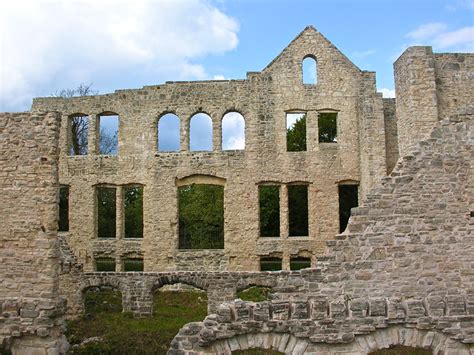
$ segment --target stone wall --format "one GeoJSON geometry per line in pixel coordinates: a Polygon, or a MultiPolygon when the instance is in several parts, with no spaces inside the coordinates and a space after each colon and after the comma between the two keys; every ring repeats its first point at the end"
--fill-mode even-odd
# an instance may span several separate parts
{"type": "Polygon", "coordinates": [[[436,353],[457,354],[471,354],[474,346],[474,245],[471,240],[474,233],[474,219],[470,214],[470,202],[472,198],[472,163],[474,159],[474,118],[455,116],[437,123],[429,138],[420,142],[412,154],[401,159],[390,176],[383,179],[382,184],[369,193],[362,207],[354,209],[347,231],[328,243],[328,251],[315,268],[302,270],[300,280],[281,274],[278,282],[289,285],[274,292],[272,301],[255,303],[237,300],[220,305],[216,313],[209,315],[202,323],[190,323],[181,330],[172,343],[169,354],[212,353],[254,346],[279,349],[289,354],[300,354],[326,350],[330,355],[351,351],[363,353],[393,344],[414,344],[431,347],[436,353]],[[409,334],[419,340],[411,342],[406,340],[409,334]]]}
{"type": "Polygon", "coordinates": [[[310,254],[314,262],[325,251],[325,242],[339,232],[338,183],[345,182],[360,183],[360,196],[386,174],[383,103],[381,95],[376,93],[374,73],[361,71],[324,37],[312,27],[308,27],[271,63],[260,72],[250,72],[245,80],[190,82],[172,82],[136,90],[119,90],[112,94],[71,98],[38,98],[33,101],[32,109],[53,110],[62,112],[62,128],[60,136],[59,180],[70,188],[70,229],[66,234],[70,248],[85,271],[93,271],[95,257],[110,256],[116,259],[117,271],[122,271],[122,260],[131,253],[143,256],[145,271],[187,270],[205,267],[209,270],[258,271],[260,257],[278,254],[283,258],[283,269],[289,269],[290,256],[310,254]],[[183,251],[178,249],[177,181],[192,176],[210,176],[224,180],[225,248],[221,251],[183,251]],[[144,188],[144,239],[123,239],[123,220],[121,187],[128,184],[142,184],[144,188]],[[269,182],[280,185],[280,236],[276,238],[259,238],[258,185],[269,182]],[[117,186],[117,238],[105,240],[97,239],[95,188],[98,184],[117,186]],[[309,236],[289,237],[287,186],[292,183],[307,184],[309,197],[309,236]],[[103,112],[115,112],[120,116],[118,156],[97,155],[98,115],[103,112]],[[90,154],[83,156],[68,156],[68,116],[82,112],[90,118],[89,141],[90,154]],[[189,120],[197,112],[207,112],[212,119],[213,135],[213,150],[209,152],[190,152],[189,147],[189,120]],[[245,150],[222,151],[221,118],[229,111],[241,112],[245,120],[245,150]],[[180,152],[156,152],[157,122],[162,115],[173,111],[180,119],[180,152]],[[286,152],[286,111],[307,113],[307,152],[286,152]],[[338,113],[338,143],[318,143],[318,113],[328,110],[338,113]],[[302,61],[308,55],[316,57],[318,66],[318,80],[316,85],[303,84],[301,67],[302,61]]]}
{"type": "Polygon", "coordinates": [[[445,53],[441,54],[433,53],[432,47],[409,47],[397,60],[394,64],[395,83],[397,100],[396,106],[398,125],[400,156],[407,155],[420,139],[426,138],[438,120],[458,114],[472,113],[474,109],[472,98],[474,94],[474,53],[445,53]]]}
{"type": "Polygon", "coordinates": [[[0,186],[2,201],[0,208],[2,226],[0,234],[0,348],[9,348],[19,354],[47,354],[64,352],[66,343],[63,336],[64,324],[61,317],[66,305],[59,299],[58,288],[57,207],[57,180],[59,115],[55,113],[1,113],[0,118],[0,186]]]}

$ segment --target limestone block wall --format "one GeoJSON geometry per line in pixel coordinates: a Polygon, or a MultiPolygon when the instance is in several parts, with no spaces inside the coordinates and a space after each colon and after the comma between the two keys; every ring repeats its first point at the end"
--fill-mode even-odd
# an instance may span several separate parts
{"type": "Polygon", "coordinates": [[[174,82],[132,90],[119,90],[112,94],[72,98],[38,98],[33,101],[33,109],[61,111],[62,123],[60,138],[59,181],[70,188],[70,229],[66,234],[70,248],[86,271],[94,271],[94,257],[111,256],[117,260],[117,271],[122,271],[122,259],[130,254],[144,256],[145,271],[164,271],[198,269],[204,267],[208,270],[258,270],[260,256],[277,255],[282,256],[284,269],[288,269],[290,256],[310,254],[314,262],[325,251],[325,242],[339,232],[338,183],[346,181],[359,183],[361,196],[386,173],[383,105],[381,96],[376,93],[374,73],[362,72],[314,28],[308,27],[271,63],[260,72],[250,72],[245,80],[193,82],[174,82]],[[190,176],[212,176],[224,181],[225,248],[217,251],[178,251],[177,181],[190,176]],[[99,183],[121,188],[128,184],[144,185],[144,239],[123,239],[123,216],[120,191],[117,195],[117,239],[99,240],[96,235],[95,188],[99,183]],[[262,182],[280,185],[280,236],[276,238],[259,238],[258,187],[262,182]],[[292,183],[307,184],[309,200],[309,236],[288,237],[288,207],[287,186],[292,183]],[[115,112],[120,116],[118,152],[116,156],[97,155],[98,115],[103,112],[115,112]],[[229,111],[241,112],[245,120],[245,151],[222,151],[221,118],[229,111]],[[189,147],[189,129],[191,117],[199,111],[211,115],[213,131],[213,150],[209,152],[190,152],[189,147]],[[68,156],[68,116],[80,112],[89,116],[89,154],[84,156],[68,156]],[[156,152],[157,123],[162,114],[174,112],[180,119],[180,152],[156,152]],[[307,116],[307,152],[286,152],[286,112],[305,112],[307,116]],[[318,143],[318,113],[328,110],[338,113],[338,143],[318,143]],[[317,85],[303,85],[301,66],[306,55],[316,58],[318,67],[317,85]]]}
{"type": "Polygon", "coordinates": [[[47,354],[64,352],[66,343],[62,335],[64,328],[62,317],[65,307],[58,294],[58,260],[59,256],[57,242],[57,204],[59,115],[55,113],[0,113],[0,185],[1,195],[0,214],[2,221],[0,233],[0,351],[3,347],[26,354],[47,354]]]}
{"type": "Polygon", "coordinates": [[[433,53],[432,47],[409,47],[394,63],[395,86],[397,99],[396,104],[398,127],[400,156],[407,154],[421,139],[426,138],[438,120],[454,115],[466,113],[472,113],[473,109],[472,97],[474,97],[474,55],[470,53],[433,53]]]}
{"type": "MultiPolygon", "coordinates": [[[[248,348],[253,346],[278,349],[289,354],[300,354],[326,350],[330,354],[349,352],[364,353],[393,344],[405,344],[431,347],[435,353],[460,354],[472,354],[474,343],[474,275],[473,271],[474,249],[474,219],[469,211],[472,198],[472,162],[474,158],[474,117],[468,117],[455,116],[437,123],[429,138],[420,142],[414,152],[400,160],[391,175],[369,193],[362,207],[354,209],[347,231],[328,243],[328,252],[325,258],[320,258],[317,268],[302,270],[300,284],[294,284],[294,279],[288,277],[288,284],[292,287],[278,289],[270,302],[251,303],[238,300],[221,305],[215,314],[209,315],[203,322],[187,324],[172,341],[169,354],[208,353],[248,348]]],[[[285,276],[280,275],[281,284],[285,276]]]]}

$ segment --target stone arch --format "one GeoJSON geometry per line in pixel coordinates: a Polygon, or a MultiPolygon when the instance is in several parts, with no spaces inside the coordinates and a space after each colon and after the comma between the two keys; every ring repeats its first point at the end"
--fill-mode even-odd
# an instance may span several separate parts
{"type": "Polygon", "coordinates": [[[188,136],[189,140],[188,146],[190,151],[212,151],[214,147],[214,140],[213,136],[214,130],[214,123],[211,115],[204,111],[200,110],[191,115],[187,123],[188,136]],[[197,132],[198,130],[202,131],[202,134],[198,136],[197,132]]]}
{"type": "MultiPolygon", "coordinates": [[[[296,355],[308,353],[317,354],[322,353],[330,355],[345,353],[370,354],[371,352],[393,346],[400,345],[416,348],[430,348],[434,354],[448,354],[467,355],[471,354],[469,347],[461,342],[435,330],[422,330],[400,326],[394,326],[386,329],[380,329],[371,334],[358,336],[352,342],[340,344],[313,343],[305,339],[296,337],[288,333],[252,333],[240,334],[227,338],[217,340],[205,347],[201,347],[195,343],[193,350],[200,354],[231,353],[238,350],[245,350],[254,348],[275,350],[288,354],[296,355]]],[[[185,325],[176,336],[180,337],[180,345],[185,343],[181,331],[187,332],[185,325]]],[[[171,346],[177,345],[174,339],[171,346]]]]}
{"type": "Polygon", "coordinates": [[[244,150],[246,143],[246,123],[245,116],[240,112],[236,110],[228,110],[223,114],[221,121],[221,128],[222,150],[244,150]]]}
{"type": "Polygon", "coordinates": [[[183,275],[175,274],[173,275],[163,275],[158,277],[154,279],[151,289],[152,294],[157,290],[162,287],[166,285],[171,285],[181,283],[179,284],[184,284],[206,291],[208,290],[209,284],[204,280],[200,278],[194,277],[191,275],[183,275]]]}
{"type": "Polygon", "coordinates": [[[94,278],[92,279],[86,279],[84,283],[78,288],[78,293],[80,297],[81,301],[81,305],[82,313],[86,312],[85,311],[85,296],[88,291],[96,288],[102,290],[109,288],[120,292],[121,298],[121,304],[122,312],[129,310],[128,306],[127,301],[126,289],[121,281],[117,278],[94,278]]]}
{"type": "Polygon", "coordinates": [[[181,120],[175,111],[163,111],[158,117],[154,125],[154,129],[156,133],[156,150],[159,152],[176,152],[180,151],[181,133],[181,120]],[[166,137],[160,137],[162,132],[167,132],[166,137]],[[171,133],[171,141],[167,141],[170,137],[170,131],[171,133]],[[168,121],[170,122],[165,122],[164,120],[168,121]],[[177,128],[176,125],[176,120],[177,122],[177,128]],[[174,122],[170,121],[173,120],[174,122]]]}
{"type": "Polygon", "coordinates": [[[303,84],[310,85],[314,85],[318,83],[318,65],[317,60],[315,56],[311,54],[310,54],[303,57],[301,65],[302,73],[302,80],[303,84]]]}

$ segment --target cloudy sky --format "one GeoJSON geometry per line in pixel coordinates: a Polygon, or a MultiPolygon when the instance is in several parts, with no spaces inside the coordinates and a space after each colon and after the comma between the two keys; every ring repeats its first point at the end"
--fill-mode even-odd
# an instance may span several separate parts
{"type": "Polygon", "coordinates": [[[94,89],[102,93],[112,92],[116,89],[137,88],[170,80],[233,79],[245,78],[246,71],[260,71],[307,25],[314,25],[361,69],[377,71],[378,89],[388,96],[393,95],[392,63],[407,46],[416,44],[431,45],[438,52],[474,51],[474,0],[214,0],[16,0],[0,2],[0,111],[20,111],[29,109],[33,97],[48,96],[63,88],[75,88],[81,83],[92,84],[94,89]]]}

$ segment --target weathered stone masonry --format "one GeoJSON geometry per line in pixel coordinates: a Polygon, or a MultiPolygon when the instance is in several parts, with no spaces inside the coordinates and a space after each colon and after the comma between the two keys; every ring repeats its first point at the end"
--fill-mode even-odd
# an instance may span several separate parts
{"type": "Polygon", "coordinates": [[[55,113],[1,113],[0,118],[0,183],[1,195],[0,214],[2,222],[0,233],[0,349],[4,346],[12,349],[14,353],[27,354],[45,354],[46,349],[52,354],[64,351],[65,339],[61,336],[65,326],[62,317],[66,304],[58,295],[59,252],[57,237],[57,173],[58,155],[59,115],[55,113]]]}
{"type": "Polygon", "coordinates": [[[375,73],[359,70],[314,28],[308,27],[262,72],[250,72],[245,80],[194,82],[173,82],[136,90],[120,90],[112,94],[67,99],[35,98],[31,113],[0,114],[0,183],[3,199],[0,214],[6,223],[0,234],[0,347],[10,348],[16,353],[52,354],[65,351],[63,315],[76,316],[83,311],[83,293],[92,286],[114,286],[122,292],[124,310],[142,316],[152,312],[152,293],[165,284],[185,283],[208,291],[210,315],[202,322],[185,325],[171,345],[170,354],[200,353],[223,353],[251,347],[272,348],[289,353],[364,353],[393,344],[431,347],[435,353],[471,354],[474,341],[474,249],[473,239],[474,183],[473,130],[474,54],[433,54],[430,47],[410,47],[394,64],[397,99],[383,99],[375,88],[375,73]],[[225,247],[221,250],[177,250],[177,187],[185,181],[202,181],[219,180],[224,186],[225,247]],[[123,239],[122,189],[117,189],[117,239],[97,239],[95,186],[103,184],[120,187],[131,184],[144,185],[144,239],[123,239]],[[258,185],[269,182],[280,185],[280,237],[259,238],[258,185]],[[288,237],[287,184],[304,183],[309,187],[309,236],[288,237]],[[97,155],[97,116],[104,112],[115,112],[120,116],[118,156],[97,155]],[[221,119],[227,111],[238,111],[245,117],[245,151],[221,151],[221,119]],[[189,120],[197,111],[210,114],[213,126],[213,149],[210,153],[189,151],[189,120]],[[157,120],[169,111],[180,116],[180,152],[173,153],[156,152],[157,120]],[[89,115],[89,155],[68,157],[68,117],[77,113],[89,115]],[[347,231],[338,235],[338,183],[358,183],[361,207],[353,210],[347,231]],[[307,112],[307,152],[286,152],[286,112],[307,112]],[[257,272],[260,256],[281,255],[284,269],[288,269],[290,256],[311,255],[313,268],[301,271],[257,272]],[[70,231],[56,233],[58,184],[70,186],[70,231]],[[318,143],[318,113],[328,111],[337,112],[338,143],[318,143]],[[257,303],[234,301],[237,291],[253,285],[272,287],[272,301],[257,303]],[[309,55],[317,59],[318,75],[317,85],[302,84],[301,60],[309,55]],[[118,262],[116,273],[94,273],[94,257],[111,256],[118,262]],[[122,259],[131,256],[144,257],[144,273],[122,273],[122,259]]]}
{"type": "MultiPolygon", "coordinates": [[[[143,257],[145,271],[163,271],[203,269],[217,271],[258,271],[260,256],[279,255],[283,258],[283,268],[288,269],[290,256],[310,255],[314,261],[324,252],[325,242],[339,232],[338,184],[348,181],[359,184],[362,198],[371,186],[387,173],[384,120],[384,107],[381,95],[375,89],[375,73],[361,71],[314,28],[308,27],[273,61],[261,72],[250,72],[245,80],[194,82],[173,82],[136,90],[119,90],[112,94],[71,98],[39,98],[34,100],[32,110],[56,110],[62,113],[59,172],[60,183],[70,187],[70,226],[67,238],[70,248],[86,271],[94,271],[94,259],[103,256],[113,257],[117,262],[117,271],[121,271],[121,261],[131,253],[143,257]],[[198,179],[212,176],[224,181],[224,249],[203,251],[178,250],[177,180],[194,176],[198,179]],[[96,238],[95,187],[100,184],[115,186],[138,184],[144,185],[144,239],[123,239],[123,224],[120,201],[122,196],[117,193],[117,238],[105,240],[96,238]],[[269,182],[280,185],[280,236],[276,238],[259,238],[258,185],[269,182]],[[309,235],[298,237],[288,237],[288,208],[287,185],[292,183],[307,184],[309,197],[309,235]],[[116,112],[120,118],[118,152],[116,156],[97,155],[97,117],[103,112],[116,112]],[[221,119],[227,111],[239,111],[245,119],[245,151],[221,151],[221,119]],[[181,150],[175,153],[156,152],[157,124],[160,116],[173,111],[181,120],[181,150]],[[189,152],[189,119],[197,112],[207,112],[213,120],[213,152],[189,152]],[[68,116],[81,112],[89,116],[89,154],[84,156],[68,156],[68,116]],[[286,112],[307,112],[307,152],[286,152],[286,112]],[[327,109],[337,113],[338,143],[318,143],[318,113],[327,109]],[[310,54],[317,59],[318,80],[316,85],[305,85],[302,81],[301,61],[310,54]]],[[[390,154],[397,154],[391,145],[390,154]]]]}

